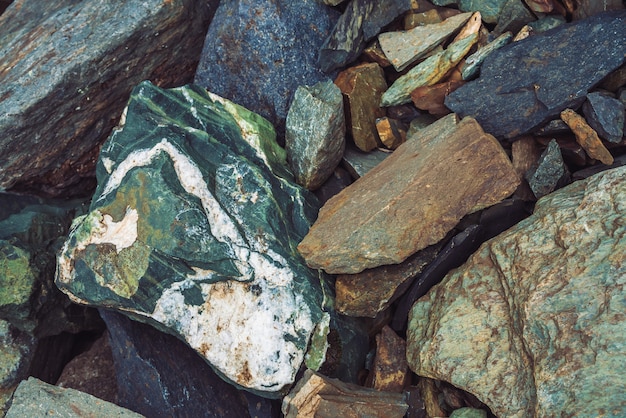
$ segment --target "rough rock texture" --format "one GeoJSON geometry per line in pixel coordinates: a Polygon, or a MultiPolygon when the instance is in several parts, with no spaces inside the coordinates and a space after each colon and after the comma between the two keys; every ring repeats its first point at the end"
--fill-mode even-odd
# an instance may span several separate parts
{"type": "Polygon", "coordinates": [[[320,187],[331,175],[341,160],[345,147],[345,134],[346,130],[342,94],[339,88],[331,81],[327,80],[311,87],[301,86],[297,89],[286,120],[286,133],[285,142],[288,162],[294,173],[297,183],[313,191],[320,187]]]}
{"type": "Polygon", "coordinates": [[[457,5],[460,10],[464,12],[475,11],[479,11],[483,17],[483,20],[488,23],[495,23],[498,18],[501,11],[508,0],[485,0],[481,1],[471,0],[430,0],[434,4],[440,6],[457,5]]]}
{"type": "Polygon", "coordinates": [[[29,376],[29,369],[31,365],[37,342],[37,340],[30,334],[13,327],[9,322],[0,319],[0,414],[3,414],[8,406],[9,400],[18,384],[29,376]]]}
{"type": "Polygon", "coordinates": [[[495,51],[487,57],[481,67],[481,74],[478,79],[468,83],[450,94],[445,101],[446,106],[461,116],[472,116],[479,122],[485,131],[499,138],[512,138],[530,131],[555,118],[563,109],[581,104],[589,90],[609,73],[620,66],[625,61],[626,49],[626,12],[607,12],[586,19],[562,26],[505,46],[495,51]]]}
{"type": "Polygon", "coordinates": [[[269,396],[277,396],[292,383],[307,351],[310,337],[327,314],[321,312],[322,294],[319,274],[307,268],[297,253],[296,245],[307,231],[316,209],[314,196],[294,183],[286,165],[284,150],[276,144],[274,130],[266,119],[193,85],[163,91],[146,81],[133,90],[125,118],[103,147],[97,169],[99,183],[88,214],[76,219],[58,261],[56,285],[76,302],[114,309],[150,323],[182,339],[202,356],[224,377],[247,389],[269,396]]]}
{"type": "Polygon", "coordinates": [[[385,55],[394,66],[395,69],[399,72],[403,70],[416,61],[424,56],[434,48],[440,44],[451,34],[465,24],[470,17],[472,13],[463,13],[451,17],[440,23],[418,26],[408,31],[396,32],[389,32],[381,33],[378,38],[381,47],[385,55]]]}
{"type": "Polygon", "coordinates": [[[364,63],[347,69],[341,72],[335,80],[335,84],[339,87],[345,98],[346,122],[348,130],[356,146],[363,151],[371,151],[381,144],[376,128],[376,119],[385,116],[385,110],[380,108],[379,104],[383,93],[387,88],[383,70],[377,63],[364,63]]]}
{"type": "Polygon", "coordinates": [[[525,177],[535,197],[540,198],[552,192],[562,185],[569,183],[569,172],[563,160],[562,155],[556,140],[552,139],[537,161],[536,165],[532,167],[525,173],[525,177]]]}
{"type": "Polygon", "coordinates": [[[602,138],[613,143],[620,143],[624,135],[625,105],[617,99],[598,92],[594,92],[587,95],[587,99],[584,103],[582,108],[586,119],[589,124],[598,134],[602,138]]]}
{"type": "Polygon", "coordinates": [[[575,135],[577,143],[581,145],[589,157],[596,159],[607,165],[613,164],[614,159],[611,153],[604,145],[598,136],[597,132],[591,127],[581,115],[568,108],[564,110],[560,113],[561,118],[569,127],[575,135]]]}
{"type": "Polygon", "coordinates": [[[382,265],[399,263],[415,252],[437,242],[451,230],[462,216],[498,202],[513,192],[519,182],[510,161],[494,137],[484,133],[476,121],[470,118],[457,122],[455,115],[448,115],[424,129],[399,147],[385,160],[354,183],[327,202],[321,209],[317,220],[298,247],[310,267],[323,269],[332,274],[354,273],[382,265]]]}
{"type": "Polygon", "coordinates": [[[329,77],[319,70],[316,62],[318,50],[332,29],[338,17],[338,13],[316,0],[304,0],[296,2],[285,0],[268,2],[264,0],[233,0],[221,2],[209,28],[194,81],[210,91],[245,107],[269,120],[276,127],[280,141],[284,134],[286,117],[292,97],[298,86],[315,84],[329,77]]]}
{"type": "Polygon", "coordinates": [[[51,195],[84,194],[94,186],[93,178],[96,159],[100,147],[117,121],[133,86],[146,78],[161,86],[180,85],[191,81],[198,59],[201,43],[213,11],[217,5],[216,1],[198,2],[187,0],[163,1],[159,0],[114,2],[57,0],[52,1],[20,0],[14,2],[0,17],[0,129],[0,187],[51,195]]]}
{"type": "Polygon", "coordinates": [[[116,312],[100,310],[109,330],[114,368],[110,371],[116,380],[118,397],[117,404],[150,417],[180,416],[199,417],[248,417],[247,402],[240,391],[220,378],[203,359],[181,341],[171,335],[165,334],[148,325],[133,321],[116,312]]]}
{"type": "Polygon", "coordinates": [[[517,417],[540,416],[624,416],[626,412],[626,365],[625,361],[626,329],[624,288],[626,275],[626,167],[604,172],[555,192],[538,201],[533,215],[482,246],[463,267],[449,273],[444,280],[412,307],[407,337],[407,358],[412,369],[419,375],[447,381],[475,395],[498,416],[517,417]]]}
{"type": "Polygon", "coordinates": [[[71,418],[90,417],[118,417],[139,418],[144,416],[97,398],[91,395],[69,388],[62,388],[45,383],[35,378],[31,377],[19,385],[13,396],[12,404],[4,417],[11,418],[36,417],[47,416],[58,416],[71,418]]]}

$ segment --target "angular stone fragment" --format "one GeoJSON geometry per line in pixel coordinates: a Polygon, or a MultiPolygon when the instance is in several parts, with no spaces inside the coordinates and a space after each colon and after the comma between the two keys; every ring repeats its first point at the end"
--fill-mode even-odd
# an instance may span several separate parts
{"type": "Polygon", "coordinates": [[[333,171],[341,160],[345,147],[345,123],[342,93],[332,81],[328,80],[310,87],[302,86],[297,89],[286,120],[286,136],[285,140],[287,156],[287,160],[291,167],[299,184],[311,190],[315,190],[320,186],[331,176],[333,171]]]}
{"type": "Polygon", "coordinates": [[[584,20],[561,26],[518,42],[514,42],[499,49],[488,56],[481,67],[481,75],[478,79],[468,83],[449,95],[445,102],[446,106],[461,116],[473,116],[487,132],[499,138],[513,138],[535,129],[556,116],[564,109],[581,103],[590,88],[623,63],[626,52],[626,12],[607,12],[584,20]],[[586,60],[580,60],[580,56],[586,56],[586,60]],[[555,50],[554,45],[560,45],[555,50]]]}
{"type": "Polygon", "coordinates": [[[342,163],[350,174],[355,180],[361,177],[379,164],[391,154],[380,149],[375,149],[369,152],[364,152],[357,148],[352,144],[348,144],[343,156],[342,163]]]}
{"type": "Polygon", "coordinates": [[[505,32],[494,40],[467,58],[462,65],[461,71],[463,80],[469,80],[478,75],[482,63],[489,54],[509,43],[513,36],[510,32],[505,32]]]}
{"type": "MultiPolygon", "coordinates": [[[[193,85],[163,91],[145,81],[135,88],[129,102],[125,119],[103,147],[98,164],[99,183],[88,214],[77,219],[58,259],[56,285],[77,302],[116,310],[147,322],[180,338],[200,354],[223,377],[247,389],[273,398],[292,383],[301,365],[314,330],[324,336],[328,329],[315,329],[327,315],[321,311],[322,295],[319,274],[308,269],[297,256],[296,245],[307,230],[316,209],[309,193],[292,183],[283,151],[274,141],[275,133],[268,121],[243,108],[193,85]]],[[[314,355],[323,358],[325,353],[313,349],[314,355]]]]}
{"type": "Polygon", "coordinates": [[[566,109],[561,112],[561,117],[563,120],[570,128],[575,135],[577,141],[585,150],[590,157],[598,160],[605,164],[610,165],[613,163],[613,157],[602,143],[597,134],[586,122],[584,118],[571,109],[566,109]]]}
{"type": "Polygon", "coordinates": [[[0,18],[0,132],[0,188],[24,191],[53,196],[86,195],[94,186],[95,161],[100,147],[119,118],[132,87],[143,80],[149,79],[160,85],[180,85],[191,81],[203,38],[218,1],[197,2],[188,0],[169,2],[158,0],[138,0],[104,3],[94,0],[76,2],[23,0],[13,4],[0,18]]]}
{"type": "Polygon", "coordinates": [[[401,393],[407,383],[410,372],[406,358],[406,342],[401,338],[388,326],[384,326],[381,331],[376,336],[376,351],[374,361],[367,380],[367,385],[377,390],[381,391],[401,393]]]}
{"type": "Polygon", "coordinates": [[[387,87],[386,82],[382,68],[377,63],[365,63],[342,71],[335,80],[335,84],[339,87],[345,98],[346,114],[346,121],[348,129],[356,146],[363,151],[370,151],[381,144],[376,129],[376,119],[380,118],[385,116],[385,110],[380,107],[380,100],[387,87]]]}
{"type": "Polygon", "coordinates": [[[449,115],[429,126],[403,144],[379,165],[326,203],[320,211],[318,218],[298,248],[310,267],[323,269],[332,274],[354,273],[382,265],[399,263],[415,252],[439,241],[466,214],[494,204],[511,194],[520,182],[500,144],[490,135],[484,133],[478,124],[469,117],[457,123],[456,115],[449,115]]]}
{"type": "Polygon", "coordinates": [[[496,416],[518,417],[559,415],[572,416],[625,416],[626,364],[623,360],[626,343],[626,300],[623,293],[626,275],[626,207],[626,168],[618,168],[572,184],[539,200],[532,216],[482,246],[463,267],[449,273],[443,281],[412,307],[407,335],[407,358],[412,369],[419,375],[447,381],[459,388],[471,392],[488,405],[496,416]]]}
{"type": "Polygon", "coordinates": [[[331,31],[338,17],[338,12],[316,0],[283,0],[268,2],[264,0],[234,0],[221,2],[209,27],[195,77],[194,82],[266,118],[275,126],[280,142],[284,136],[286,116],[293,96],[298,86],[305,85],[311,86],[329,77],[319,70],[316,62],[318,50],[331,31]]]}
{"type": "Polygon", "coordinates": [[[495,23],[503,7],[507,0],[485,0],[481,1],[471,0],[431,0],[432,4],[440,6],[457,5],[460,10],[464,12],[479,11],[483,17],[483,20],[487,23],[495,23]]]}
{"type": "Polygon", "coordinates": [[[617,99],[598,92],[594,92],[587,95],[587,99],[583,104],[582,108],[587,122],[598,134],[602,138],[610,142],[615,143],[621,142],[624,135],[625,107],[623,103],[617,99]]]}
{"type": "Polygon", "coordinates": [[[624,4],[619,0],[604,0],[600,2],[593,0],[576,0],[576,6],[573,12],[573,18],[578,20],[586,18],[595,15],[604,11],[613,10],[619,10],[625,8],[624,4]]]}
{"type": "Polygon", "coordinates": [[[408,72],[396,80],[383,95],[381,101],[381,106],[389,106],[407,103],[411,101],[411,92],[419,87],[432,85],[443,79],[460,61],[468,52],[477,40],[477,34],[472,35],[457,41],[448,46],[445,50],[435,54],[423,61],[408,72]]]}
{"type": "Polygon", "coordinates": [[[404,293],[414,280],[435,257],[442,245],[436,244],[423,249],[399,264],[376,267],[356,274],[344,274],[337,276],[335,284],[336,295],[335,302],[335,309],[342,314],[352,316],[373,318],[386,309],[399,297],[404,293]]]}
{"type": "Polygon", "coordinates": [[[511,147],[511,155],[512,163],[519,177],[523,179],[522,182],[514,194],[523,200],[534,201],[536,198],[530,187],[527,180],[524,177],[527,171],[531,169],[537,162],[541,154],[536,141],[532,136],[524,136],[513,143],[511,147]]]}
{"type": "Polygon", "coordinates": [[[411,92],[410,96],[413,103],[418,109],[425,110],[434,115],[444,115],[451,112],[444,104],[445,97],[453,91],[462,86],[466,82],[456,80],[458,81],[449,81],[428,86],[419,87],[411,92]]]}
{"type": "Polygon", "coordinates": [[[376,119],[376,128],[381,141],[384,146],[391,150],[396,149],[401,144],[406,141],[406,127],[398,120],[386,117],[376,119]]]}
{"type": "Polygon", "coordinates": [[[132,418],[142,418],[142,415],[77,390],[50,385],[33,377],[29,377],[20,384],[14,394],[11,406],[4,417],[15,418],[46,416],[79,417],[109,417],[132,418]]]}
{"type": "Polygon", "coordinates": [[[31,334],[24,332],[13,326],[7,321],[0,319],[0,363],[0,412],[3,416],[10,404],[10,399],[14,391],[20,382],[29,377],[33,358],[36,349],[37,339],[31,334]]]}
{"type": "Polygon", "coordinates": [[[399,393],[383,392],[352,384],[345,383],[336,379],[330,379],[306,369],[302,378],[287,396],[283,399],[282,412],[286,418],[310,418],[317,417],[322,418],[341,417],[364,416],[375,418],[402,418],[406,413],[408,406],[403,399],[403,395],[399,393]]]}
{"type": "Polygon", "coordinates": [[[536,198],[540,198],[550,193],[566,184],[569,180],[569,171],[565,165],[558,145],[556,140],[552,139],[539,158],[536,164],[525,173],[525,177],[532,191],[536,198]]]}
{"type": "Polygon", "coordinates": [[[378,39],[382,48],[384,53],[394,66],[397,71],[402,71],[413,63],[423,57],[434,48],[446,40],[448,36],[458,29],[467,22],[472,13],[463,13],[449,18],[440,23],[418,26],[410,30],[402,32],[386,32],[379,35],[378,39]]]}
{"type": "Polygon", "coordinates": [[[389,24],[402,14],[411,10],[414,4],[415,0],[387,0],[384,4],[376,3],[372,11],[364,21],[362,27],[364,40],[368,41],[378,35],[381,29],[389,24]]]}
{"type": "Polygon", "coordinates": [[[146,324],[131,320],[122,314],[103,309],[99,310],[110,334],[110,345],[109,349],[113,366],[109,371],[116,381],[117,391],[117,404],[142,414],[147,417],[176,416],[185,415],[191,417],[207,416],[207,411],[216,411],[214,415],[208,416],[241,417],[247,416],[247,404],[240,391],[220,378],[203,359],[176,337],[161,332],[146,324]]]}
{"type": "MultiPolygon", "coordinates": [[[[507,0],[504,4],[500,13],[497,19],[497,24],[492,33],[497,36],[508,31],[515,34],[523,30],[531,22],[535,21],[536,19],[535,15],[519,0],[507,0]]],[[[515,42],[518,39],[514,39],[515,42]]]]}

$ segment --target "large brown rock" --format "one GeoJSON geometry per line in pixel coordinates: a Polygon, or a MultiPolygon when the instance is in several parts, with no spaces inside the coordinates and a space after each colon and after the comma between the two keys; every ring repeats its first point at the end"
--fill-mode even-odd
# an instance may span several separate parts
{"type": "Polygon", "coordinates": [[[49,195],[80,194],[95,186],[95,162],[101,145],[117,122],[133,87],[147,78],[159,86],[169,87],[191,82],[196,67],[209,21],[218,2],[214,0],[199,2],[188,0],[135,0],[115,2],[55,0],[42,2],[34,0],[16,0],[0,17],[0,162],[0,187],[49,195]]]}
{"type": "Polygon", "coordinates": [[[455,115],[449,115],[428,126],[399,147],[393,154],[350,186],[328,201],[321,209],[317,220],[298,247],[308,265],[334,274],[355,273],[378,266],[399,263],[415,252],[439,241],[466,214],[489,206],[502,200],[514,191],[519,181],[510,161],[501,146],[493,136],[485,133],[475,120],[468,118],[458,121],[455,115]]]}
{"type": "Polygon", "coordinates": [[[410,366],[418,375],[447,381],[459,388],[472,393],[489,406],[497,417],[596,416],[626,416],[626,325],[624,288],[626,280],[626,168],[621,167],[572,184],[539,200],[533,215],[485,244],[460,268],[449,273],[444,280],[414,305],[410,314],[407,335],[407,356],[410,366]]]}

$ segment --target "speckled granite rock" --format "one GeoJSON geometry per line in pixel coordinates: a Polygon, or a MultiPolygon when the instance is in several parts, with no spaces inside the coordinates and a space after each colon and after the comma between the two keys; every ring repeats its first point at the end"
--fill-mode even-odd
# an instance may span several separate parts
{"type": "Polygon", "coordinates": [[[485,244],[460,268],[449,273],[444,280],[413,306],[409,319],[407,358],[412,369],[419,375],[446,381],[475,395],[498,416],[517,417],[540,416],[626,416],[626,365],[624,361],[626,342],[626,299],[623,294],[626,278],[626,168],[620,167],[572,184],[539,200],[533,215],[485,244]]]}
{"type": "Polygon", "coordinates": [[[58,261],[57,286],[77,302],[114,309],[151,324],[182,339],[208,361],[221,376],[249,390],[275,398],[294,381],[296,372],[304,360],[311,335],[328,331],[315,329],[327,316],[321,309],[323,297],[318,273],[308,269],[296,251],[296,244],[306,232],[316,211],[315,197],[295,184],[286,166],[284,150],[276,144],[274,130],[267,120],[243,108],[193,85],[163,91],[145,81],[135,88],[120,126],[103,146],[97,169],[99,185],[87,215],[76,219],[58,261]]]}

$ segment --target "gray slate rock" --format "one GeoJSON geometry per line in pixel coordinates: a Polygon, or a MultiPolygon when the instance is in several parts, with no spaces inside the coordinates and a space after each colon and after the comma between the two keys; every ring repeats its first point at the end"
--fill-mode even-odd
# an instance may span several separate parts
{"type": "Polygon", "coordinates": [[[217,6],[217,0],[202,1],[184,0],[173,2],[157,0],[135,0],[115,2],[58,0],[50,1],[24,0],[12,4],[0,18],[0,154],[0,188],[51,196],[86,195],[93,190],[95,163],[100,147],[118,120],[132,88],[141,81],[149,79],[161,86],[181,85],[191,81],[211,15],[217,6]]]}
{"type": "Polygon", "coordinates": [[[100,399],[88,394],[69,388],[63,388],[45,383],[35,378],[31,377],[19,384],[13,396],[12,403],[5,416],[7,418],[41,417],[46,416],[58,416],[66,418],[104,417],[117,418],[139,418],[144,416],[137,413],[100,399]]]}
{"type": "Polygon", "coordinates": [[[512,138],[528,132],[555,118],[562,110],[580,105],[591,88],[624,62],[626,54],[626,11],[603,13],[590,18],[562,26],[508,45],[490,54],[481,67],[481,76],[476,80],[469,82],[453,92],[445,100],[446,106],[461,116],[473,116],[485,130],[499,138],[512,138]]]}
{"type": "MultiPolygon", "coordinates": [[[[462,12],[467,12],[480,11],[483,20],[487,23],[496,23],[502,9],[509,0],[484,0],[480,1],[472,0],[430,0],[435,5],[441,6],[456,5],[462,12]]],[[[518,2],[518,0],[514,0],[518,2]]]]}
{"type": "Polygon", "coordinates": [[[346,129],[343,104],[343,96],[339,88],[332,81],[328,80],[310,87],[301,86],[297,89],[286,120],[286,135],[285,140],[287,156],[287,160],[295,175],[297,183],[310,190],[314,190],[320,187],[331,175],[341,160],[345,147],[345,135],[346,129]]]}
{"type": "Polygon", "coordinates": [[[569,172],[565,164],[559,147],[556,140],[552,139],[541,155],[536,165],[526,172],[525,177],[535,197],[540,198],[552,192],[558,188],[563,186],[569,182],[570,176],[569,172]]]}
{"type": "Polygon", "coordinates": [[[620,143],[624,135],[625,107],[623,103],[619,100],[599,92],[594,92],[587,95],[587,99],[583,105],[582,109],[586,120],[593,129],[597,132],[599,137],[607,141],[614,143],[620,143]]]}
{"type": "Polygon", "coordinates": [[[173,336],[160,332],[151,326],[134,321],[119,313],[101,309],[100,313],[105,322],[110,333],[110,341],[113,357],[118,390],[118,405],[138,412],[149,417],[171,416],[206,417],[249,417],[247,403],[238,389],[222,380],[201,357],[181,341],[173,336]]]}
{"type": "Polygon", "coordinates": [[[316,0],[289,1],[283,0],[269,2],[262,0],[230,0],[221,2],[208,30],[194,82],[268,119],[276,128],[280,142],[284,136],[285,121],[292,98],[298,86],[311,85],[327,79],[326,75],[319,70],[316,62],[318,50],[332,29],[338,17],[338,13],[316,0]]]}

